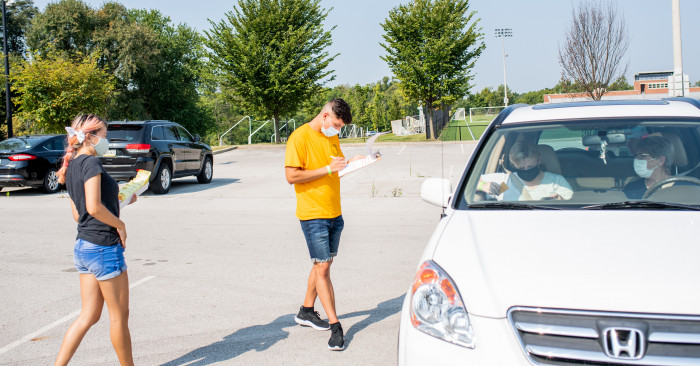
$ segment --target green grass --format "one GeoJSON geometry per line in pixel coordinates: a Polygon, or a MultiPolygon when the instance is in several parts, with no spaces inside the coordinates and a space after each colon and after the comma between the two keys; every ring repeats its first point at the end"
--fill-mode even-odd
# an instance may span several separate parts
{"type": "MultiPolygon", "coordinates": [[[[494,118],[495,120],[496,115],[472,115],[472,123],[476,124],[477,123],[481,122],[490,123],[494,118]]],[[[469,118],[467,115],[467,120],[469,120],[469,118]]]]}
{"type": "Polygon", "coordinates": [[[471,128],[467,128],[467,120],[452,120],[443,130],[440,139],[444,141],[459,141],[478,140],[493,119],[491,116],[477,116],[480,121],[474,121],[468,126],[471,128]],[[474,135],[474,139],[469,131],[470,129],[474,135]]]}

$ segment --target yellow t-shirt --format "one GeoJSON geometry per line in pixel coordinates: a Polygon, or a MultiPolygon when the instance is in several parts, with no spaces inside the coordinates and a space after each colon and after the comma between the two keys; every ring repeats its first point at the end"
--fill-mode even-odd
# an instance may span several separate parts
{"type": "MultiPolygon", "coordinates": [[[[327,137],[322,133],[314,131],[307,123],[295,130],[290,136],[287,142],[285,158],[285,167],[299,167],[306,171],[320,168],[330,164],[332,156],[345,158],[340,148],[338,136],[327,137]]],[[[334,218],[341,215],[340,192],[340,179],[337,173],[333,173],[309,182],[294,184],[297,200],[296,217],[302,220],[334,218]]]]}

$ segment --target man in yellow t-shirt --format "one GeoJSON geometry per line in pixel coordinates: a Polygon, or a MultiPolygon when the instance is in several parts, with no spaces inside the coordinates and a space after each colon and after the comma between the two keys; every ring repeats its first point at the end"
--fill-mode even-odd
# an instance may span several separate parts
{"type": "Polygon", "coordinates": [[[285,158],[285,173],[288,183],[294,184],[297,201],[296,215],[300,221],[313,265],[308,279],[305,300],[294,320],[302,326],[309,326],[318,330],[333,330],[328,345],[329,349],[339,351],[345,349],[343,331],[336,314],[334,292],[330,277],[330,269],[333,259],[337,254],[340,238],[344,223],[341,212],[340,197],[340,179],[337,173],[349,163],[364,156],[357,156],[346,162],[340,147],[338,136],[341,126],[352,123],[352,117],[349,105],[343,99],[333,99],[324,106],[321,111],[314,119],[295,130],[288,139],[285,158]],[[322,320],[318,312],[313,310],[317,296],[320,300],[329,321],[322,320]]]}

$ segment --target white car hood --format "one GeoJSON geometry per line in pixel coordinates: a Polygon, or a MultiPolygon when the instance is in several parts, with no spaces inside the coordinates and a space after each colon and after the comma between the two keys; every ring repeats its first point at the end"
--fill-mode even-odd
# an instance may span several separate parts
{"type": "Polygon", "coordinates": [[[444,269],[455,282],[469,313],[487,317],[505,317],[508,309],[513,306],[694,315],[700,314],[700,213],[689,211],[644,211],[640,210],[590,211],[527,211],[469,210],[451,212],[443,232],[435,236],[439,241],[432,256],[435,262],[444,269]]]}

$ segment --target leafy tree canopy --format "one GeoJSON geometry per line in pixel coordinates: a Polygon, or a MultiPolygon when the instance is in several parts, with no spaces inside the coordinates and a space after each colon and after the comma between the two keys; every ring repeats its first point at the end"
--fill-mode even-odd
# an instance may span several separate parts
{"type": "MultiPolygon", "coordinates": [[[[218,23],[212,22],[212,29],[206,33],[208,47],[212,50],[211,61],[221,72],[225,86],[233,90],[239,103],[257,113],[274,117],[275,130],[279,129],[279,117],[290,115],[297,111],[306,99],[322,90],[322,85],[334,79],[333,72],[326,69],[335,56],[330,56],[326,49],[332,43],[330,31],[326,31],[323,24],[329,11],[320,8],[320,0],[239,0],[237,7],[218,23]]],[[[276,141],[280,142],[277,134],[276,141]]]]}
{"type": "Polygon", "coordinates": [[[25,36],[33,19],[39,12],[37,8],[33,5],[33,0],[19,0],[7,6],[7,20],[8,52],[20,55],[24,55],[26,51],[25,36]]]}
{"type": "Polygon", "coordinates": [[[18,95],[13,102],[19,107],[17,117],[29,125],[30,132],[63,133],[64,129],[76,115],[83,113],[91,113],[104,114],[115,85],[113,77],[98,67],[96,55],[85,57],[69,57],[59,52],[53,52],[42,56],[38,56],[30,62],[23,63],[12,75],[12,88],[18,95]]]}
{"type": "MultiPolygon", "coordinates": [[[[383,37],[385,42],[380,44],[388,53],[381,58],[387,63],[399,82],[399,86],[406,97],[413,101],[424,103],[428,110],[432,110],[434,104],[450,104],[467,93],[472,76],[470,72],[475,62],[485,47],[482,34],[477,26],[478,21],[475,17],[476,12],[470,12],[468,0],[415,0],[392,9],[382,26],[386,33],[383,37]]],[[[429,121],[428,138],[436,138],[433,121],[429,121]]],[[[432,120],[432,113],[427,113],[429,120],[432,120]]]]}
{"type": "Polygon", "coordinates": [[[110,119],[168,119],[181,123],[191,131],[203,134],[212,125],[212,118],[203,111],[197,89],[206,59],[202,37],[193,29],[185,25],[173,25],[169,18],[156,10],[131,10],[116,2],[105,2],[100,9],[94,9],[80,0],[63,0],[47,5],[44,12],[35,16],[27,37],[31,53],[39,56],[57,52],[73,58],[80,56],[96,54],[99,67],[114,76],[116,83],[115,94],[110,103],[106,117],[110,119]]]}

